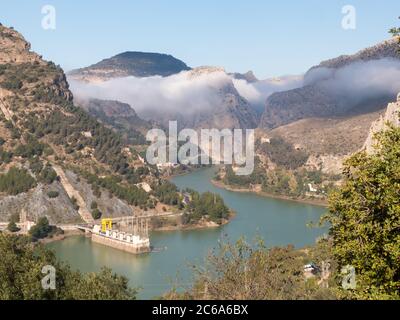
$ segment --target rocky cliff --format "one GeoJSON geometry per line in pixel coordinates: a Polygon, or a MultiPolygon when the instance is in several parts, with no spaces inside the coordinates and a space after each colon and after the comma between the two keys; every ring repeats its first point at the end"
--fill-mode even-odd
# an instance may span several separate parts
{"type": "Polygon", "coordinates": [[[363,147],[368,153],[372,153],[374,150],[375,139],[374,138],[375,134],[385,129],[387,124],[391,124],[395,126],[400,126],[400,92],[397,96],[397,102],[389,103],[386,110],[384,114],[380,116],[377,120],[372,123],[368,136],[365,142],[363,147]]]}

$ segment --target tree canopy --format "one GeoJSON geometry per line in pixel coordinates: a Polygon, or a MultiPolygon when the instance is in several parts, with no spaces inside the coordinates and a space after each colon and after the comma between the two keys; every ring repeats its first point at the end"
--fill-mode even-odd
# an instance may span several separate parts
{"type": "Polygon", "coordinates": [[[330,234],[333,238],[333,252],[340,266],[352,265],[356,270],[357,286],[353,293],[355,298],[384,298],[395,297],[400,298],[400,129],[389,125],[389,129],[376,135],[377,144],[374,154],[368,154],[364,151],[355,154],[346,161],[344,168],[345,181],[342,187],[331,195],[328,219],[331,224],[330,234]]]}
{"type": "Polygon", "coordinates": [[[98,273],[93,273],[83,274],[77,271],[72,271],[68,265],[58,262],[53,253],[40,245],[33,246],[27,237],[0,234],[0,284],[0,300],[7,300],[91,300],[127,300],[135,299],[137,291],[128,286],[128,281],[125,277],[114,274],[110,269],[104,268],[98,273]],[[42,279],[47,275],[41,271],[44,266],[53,266],[56,271],[56,281],[55,290],[44,289],[42,285],[42,279]]]}

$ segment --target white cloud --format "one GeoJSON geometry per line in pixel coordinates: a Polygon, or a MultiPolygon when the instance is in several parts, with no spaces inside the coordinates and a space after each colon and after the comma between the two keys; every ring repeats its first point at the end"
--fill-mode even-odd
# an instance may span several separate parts
{"type": "Polygon", "coordinates": [[[383,59],[357,62],[339,69],[323,68],[317,68],[310,71],[305,78],[305,83],[310,84],[318,82],[321,86],[336,98],[347,104],[357,104],[368,99],[377,98],[390,95],[396,95],[400,90],[400,61],[395,59],[387,58],[383,59]]]}
{"type": "Polygon", "coordinates": [[[279,78],[275,78],[258,81],[259,82],[250,83],[245,80],[239,79],[233,79],[233,82],[240,95],[249,101],[254,107],[260,111],[262,111],[264,108],[266,100],[271,94],[275,92],[279,92],[289,90],[303,86],[303,76],[301,75],[299,76],[284,76],[279,78]]]}
{"type": "Polygon", "coordinates": [[[78,99],[91,98],[118,100],[129,104],[142,116],[149,119],[155,112],[159,113],[171,113],[178,112],[181,114],[187,115],[197,111],[205,111],[213,109],[219,103],[221,103],[221,97],[218,93],[219,89],[231,81],[230,77],[223,72],[196,72],[189,71],[166,77],[157,76],[144,78],[129,77],[113,79],[105,82],[95,83],[87,83],[69,79],[71,90],[78,99]]]}

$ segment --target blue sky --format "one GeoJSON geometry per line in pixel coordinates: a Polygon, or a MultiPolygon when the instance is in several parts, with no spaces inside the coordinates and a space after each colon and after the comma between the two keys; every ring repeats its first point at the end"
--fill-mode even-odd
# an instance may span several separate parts
{"type": "Polygon", "coordinates": [[[212,0],[193,1],[183,0],[152,0],[140,1],[116,0],[112,1],[92,0],[76,1],[26,0],[2,1],[0,12],[0,22],[8,26],[13,26],[31,42],[34,50],[68,70],[89,65],[103,59],[124,51],[143,51],[169,53],[182,60],[192,67],[203,65],[223,66],[228,71],[244,72],[252,69],[258,77],[263,78],[281,75],[302,73],[322,60],[354,52],[388,38],[388,28],[400,24],[397,18],[400,14],[400,0],[377,1],[373,0],[297,0],[281,0],[277,1],[257,0],[238,1],[212,0]],[[56,30],[45,30],[40,26],[43,16],[41,12],[42,6],[47,4],[56,7],[56,30]],[[353,5],[357,10],[356,30],[345,30],[340,26],[343,17],[342,10],[343,5],[353,5]]]}

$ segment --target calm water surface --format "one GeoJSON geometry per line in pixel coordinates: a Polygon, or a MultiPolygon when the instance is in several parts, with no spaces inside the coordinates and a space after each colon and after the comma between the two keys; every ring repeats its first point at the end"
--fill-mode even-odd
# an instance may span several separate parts
{"type": "Polygon", "coordinates": [[[175,279],[179,278],[181,283],[190,284],[191,277],[188,265],[192,262],[201,263],[208,252],[218,246],[218,240],[226,235],[230,240],[234,241],[243,236],[250,240],[257,236],[262,236],[268,246],[293,244],[297,247],[313,244],[318,236],[322,235],[327,230],[316,228],[308,228],[306,224],[317,221],[325,209],[317,206],[263,197],[248,193],[237,193],[224,190],[213,186],[210,181],[214,174],[214,169],[209,168],[174,178],[173,182],[180,188],[188,187],[201,192],[210,191],[220,194],[224,199],[227,205],[237,212],[235,219],[225,226],[217,229],[207,230],[160,232],[152,232],[151,237],[151,242],[154,247],[165,249],[159,252],[136,256],[94,243],[89,239],[84,237],[72,237],[62,241],[51,243],[47,245],[54,250],[59,258],[70,263],[72,267],[84,272],[97,271],[103,266],[111,267],[115,272],[125,275],[129,278],[131,286],[140,287],[139,299],[151,299],[170,289],[175,279]]]}

